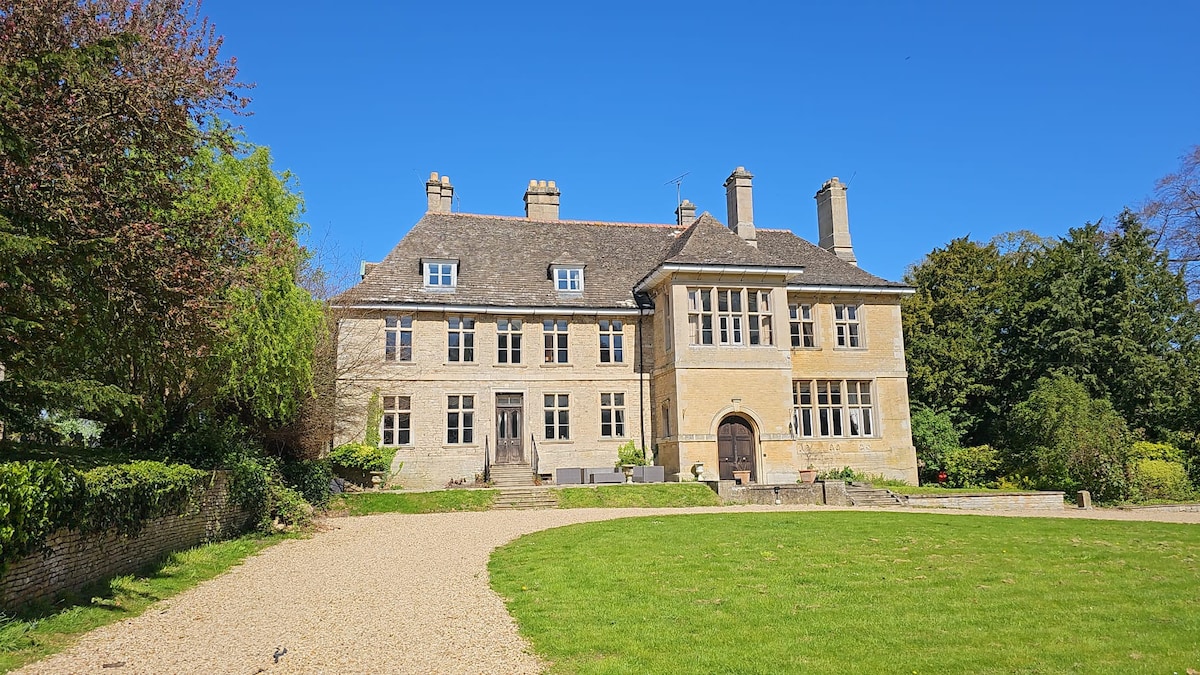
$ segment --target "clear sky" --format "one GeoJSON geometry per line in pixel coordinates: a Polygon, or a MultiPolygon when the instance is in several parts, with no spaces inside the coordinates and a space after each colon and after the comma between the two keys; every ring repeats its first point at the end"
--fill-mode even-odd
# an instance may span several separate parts
{"type": "Polygon", "coordinates": [[[241,120],[250,141],[271,147],[277,169],[293,171],[306,201],[312,239],[350,259],[380,260],[425,211],[424,182],[432,171],[450,175],[464,212],[523,215],[522,195],[529,179],[554,179],[562,192],[561,218],[672,223],[677,202],[673,178],[685,173],[682,195],[725,222],[724,178],[739,164],[754,173],[754,216],[758,227],[791,229],[811,241],[817,240],[814,192],[832,175],[849,182],[850,230],[860,267],[894,280],[930,250],[964,234],[984,241],[1001,232],[1025,228],[1049,237],[1140,203],[1189,146],[1200,143],[1200,3],[1196,0],[1040,0],[912,2],[419,2],[207,0],[201,8],[225,37],[224,55],[237,57],[243,81],[254,82],[252,116],[241,120]]]}

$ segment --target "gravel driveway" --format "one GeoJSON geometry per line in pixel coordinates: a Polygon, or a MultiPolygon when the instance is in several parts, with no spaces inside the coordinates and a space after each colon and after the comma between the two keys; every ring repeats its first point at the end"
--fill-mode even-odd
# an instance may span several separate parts
{"type": "MultiPolygon", "coordinates": [[[[492,549],[521,535],[546,528],[625,516],[757,510],[776,511],[782,507],[718,507],[683,509],[582,509],[374,516],[326,520],[326,530],[309,539],[285,541],[262,552],[227,573],[147,610],[142,616],[92,631],[71,649],[16,672],[21,673],[260,673],[538,673],[542,664],[528,651],[502,601],[488,587],[486,564],[492,549]],[[272,657],[277,647],[288,649],[277,665],[272,657]]],[[[1067,511],[1060,513],[1031,512],[981,515],[1029,515],[1200,522],[1200,513],[1155,512],[1067,511]]]]}

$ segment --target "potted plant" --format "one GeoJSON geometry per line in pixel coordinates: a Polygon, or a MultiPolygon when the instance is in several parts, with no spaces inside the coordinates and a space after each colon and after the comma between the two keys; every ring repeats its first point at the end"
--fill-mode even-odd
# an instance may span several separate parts
{"type": "Polygon", "coordinates": [[[647,465],[646,454],[644,448],[638,448],[632,440],[630,440],[618,447],[618,458],[616,466],[622,470],[626,477],[626,483],[632,483],[633,468],[637,466],[643,466],[647,465]]]}
{"type": "Polygon", "coordinates": [[[737,485],[749,485],[751,481],[751,466],[748,457],[734,457],[732,474],[737,485]]]}
{"type": "Polygon", "coordinates": [[[799,471],[799,482],[807,484],[811,484],[815,482],[818,472],[811,464],[807,469],[803,469],[799,471]]]}

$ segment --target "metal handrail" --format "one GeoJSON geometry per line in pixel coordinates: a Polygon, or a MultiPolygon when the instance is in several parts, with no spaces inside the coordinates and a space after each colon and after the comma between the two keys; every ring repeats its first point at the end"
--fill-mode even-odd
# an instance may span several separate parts
{"type": "Polygon", "coordinates": [[[485,483],[490,480],[490,464],[488,435],[485,435],[484,454],[484,464],[483,475],[485,483]]]}
{"type": "Polygon", "coordinates": [[[538,468],[538,460],[537,445],[535,436],[531,432],[531,464],[532,472],[535,476],[539,473],[538,468]]]}

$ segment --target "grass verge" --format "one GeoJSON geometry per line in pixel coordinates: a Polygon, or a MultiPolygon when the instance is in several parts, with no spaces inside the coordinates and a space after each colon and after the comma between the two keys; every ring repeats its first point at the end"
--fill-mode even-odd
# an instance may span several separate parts
{"type": "Polygon", "coordinates": [[[696,483],[664,483],[660,484],[640,484],[599,486],[594,488],[564,488],[551,491],[559,499],[559,508],[592,508],[713,506],[720,505],[720,498],[707,485],[696,483]]]}
{"type": "Polygon", "coordinates": [[[1195,636],[1200,634],[1200,526],[1153,523],[887,513],[795,512],[759,514],[714,514],[635,518],[558,528],[525,536],[495,551],[489,564],[493,588],[504,597],[522,632],[555,673],[993,672],[1180,673],[1200,666],[1195,636]]]}
{"type": "Polygon", "coordinates": [[[240,538],[204,545],[168,556],[165,561],[142,574],[118,577],[96,590],[95,596],[63,609],[33,609],[15,618],[0,616],[0,673],[4,673],[58,652],[70,646],[85,633],[101,626],[137,616],[155,602],[175,595],[223,573],[248,557],[285,538],[281,536],[267,537],[248,535],[240,538]]]}
{"type": "Polygon", "coordinates": [[[345,510],[349,515],[356,516],[383,513],[407,513],[411,514],[460,511],[484,511],[490,509],[497,491],[488,489],[471,490],[445,490],[426,492],[380,492],[358,493],[343,495],[330,508],[334,510],[345,510]]]}

